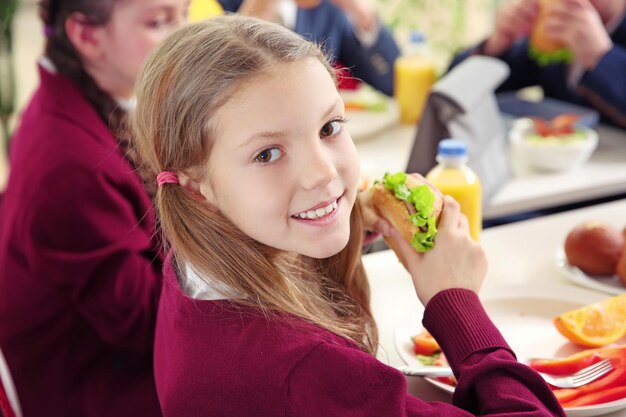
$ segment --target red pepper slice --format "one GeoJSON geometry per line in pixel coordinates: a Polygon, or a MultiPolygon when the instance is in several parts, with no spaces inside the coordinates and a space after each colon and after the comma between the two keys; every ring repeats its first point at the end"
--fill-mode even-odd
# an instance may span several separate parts
{"type": "Polygon", "coordinates": [[[626,359],[626,345],[623,346],[598,348],[585,350],[564,358],[547,360],[539,359],[530,361],[529,366],[537,371],[547,373],[553,375],[570,375],[592,364],[604,359],[621,357],[626,359]]]}
{"type": "Polygon", "coordinates": [[[564,403],[562,407],[576,407],[594,405],[618,400],[626,398],[626,386],[617,386],[612,388],[607,389],[597,392],[590,393],[579,397],[571,401],[564,403]]]}
{"type": "Polygon", "coordinates": [[[612,358],[611,360],[615,368],[613,371],[593,382],[578,388],[568,389],[555,389],[553,392],[556,397],[562,405],[568,404],[574,400],[581,397],[595,393],[598,394],[607,390],[620,386],[624,386],[626,383],[626,359],[622,358],[612,358]]]}

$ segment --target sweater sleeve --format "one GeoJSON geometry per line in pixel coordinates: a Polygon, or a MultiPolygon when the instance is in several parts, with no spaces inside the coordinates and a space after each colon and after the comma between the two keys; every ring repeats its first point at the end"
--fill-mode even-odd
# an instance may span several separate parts
{"type": "Polygon", "coordinates": [[[449,347],[463,337],[477,338],[450,350],[460,381],[451,404],[436,402],[425,402],[406,393],[406,379],[400,372],[383,364],[373,357],[352,347],[323,343],[310,352],[292,371],[285,387],[285,397],[288,405],[286,415],[295,417],[332,416],[371,417],[440,416],[445,417],[494,416],[501,417],[515,415],[519,417],[564,416],[562,409],[543,380],[529,368],[516,362],[514,357],[491,322],[487,318],[475,294],[462,290],[448,290],[432,300],[426,310],[427,314],[438,315],[433,329],[438,336],[450,339],[449,347]],[[460,337],[452,337],[452,332],[461,331],[460,337]],[[456,320],[464,324],[441,324],[456,320]],[[464,319],[462,314],[470,313],[471,319],[464,319]]]}
{"type": "MultiPolygon", "coordinates": [[[[531,86],[541,84],[541,71],[539,66],[530,57],[528,53],[528,40],[521,40],[513,45],[501,55],[496,57],[509,66],[510,73],[506,80],[498,87],[497,92],[508,91],[512,91],[531,86]]],[[[469,57],[475,55],[481,55],[484,42],[481,43],[461,52],[454,57],[449,67],[448,71],[469,57]]]]}
{"type": "Polygon", "coordinates": [[[339,61],[351,70],[354,76],[389,96],[393,95],[393,89],[394,65],[395,61],[400,54],[400,51],[391,33],[388,28],[381,24],[377,38],[373,45],[367,47],[361,44],[357,37],[351,24],[347,23],[344,27],[342,38],[341,49],[338,56],[339,61]]]}
{"type": "Polygon", "coordinates": [[[161,275],[162,261],[153,238],[154,224],[149,210],[150,200],[138,179],[121,158],[112,156],[97,163],[91,160],[93,152],[85,153],[81,161],[69,158],[50,171],[50,178],[60,178],[56,181],[50,181],[47,187],[37,187],[41,191],[31,206],[32,241],[37,243],[32,255],[38,259],[36,274],[68,296],[71,304],[102,338],[114,346],[142,351],[152,350],[157,306],[162,282],[161,275]]]}
{"type": "Polygon", "coordinates": [[[626,127],[626,79],[620,74],[624,74],[626,70],[626,48],[615,44],[601,59],[598,63],[595,68],[584,73],[577,90],[586,99],[596,108],[618,125],[626,127]]]}

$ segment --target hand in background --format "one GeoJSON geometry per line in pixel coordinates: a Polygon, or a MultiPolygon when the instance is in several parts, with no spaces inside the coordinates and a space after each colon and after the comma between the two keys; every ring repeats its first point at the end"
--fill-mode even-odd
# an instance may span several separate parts
{"type": "Polygon", "coordinates": [[[279,0],[244,0],[239,8],[237,12],[243,15],[256,17],[264,20],[273,21],[277,19],[279,0]]]}
{"type": "Polygon", "coordinates": [[[576,61],[585,69],[590,69],[594,68],[602,56],[612,48],[612,42],[599,14],[589,0],[561,0],[550,4],[546,8],[545,32],[547,36],[564,44],[574,55],[576,61]]]}
{"type": "Polygon", "coordinates": [[[434,295],[441,291],[452,288],[462,288],[471,290],[478,293],[482,285],[487,269],[487,259],[482,247],[471,239],[467,219],[460,211],[460,205],[449,196],[444,196],[444,206],[439,223],[434,249],[425,253],[417,253],[401,236],[395,229],[391,229],[391,236],[397,243],[407,264],[407,269],[411,275],[417,295],[421,302],[426,305],[434,295]]]}
{"type": "Polygon", "coordinates": [[[376,9],[370,1],[366,0],[328,0],[344,11],[350,18],[359,31],[367,31],[371,29],[376,25],[377,19],[376,9]]]}
{"type": "Polygon", "coordinates": [[[537,17],[539,10],[538,0],[510,0],[501,6],[496,15],[494,32],[486,41],[483,47],[483,52],[485,55],[496,56],[500,55],[512,45],[513,43],[521,38],[528,36],[537,17]]]}

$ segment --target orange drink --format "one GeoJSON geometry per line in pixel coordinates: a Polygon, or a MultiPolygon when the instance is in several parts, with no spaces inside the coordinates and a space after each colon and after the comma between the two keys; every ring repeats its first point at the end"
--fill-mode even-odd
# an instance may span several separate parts
{"type": "Polygon", "coordinates": [[[461,206],[461,210],[468,219],[471,237],[478,242],[482,228],[482,190],[479,178],[465,163],[467,159],[466,146],[462,141],[448,139],[440,141],[437,160],[439,164],[426,175],[427,180],[434,184],[443,194],[452,196],[461,206]]]}
{"type": "Polygon", "coordinates": [[[436,79],[436,66],[429,51],[424,34],[418,31],[411,31],[408,44],[404,47],[402,55],[395,60],[394,67],[394,95],[400,111],[400,122],[407,124],[416,124],[421,117],[430,90],[436,79]]]}
{"type": "Polygon", "coordinates": [[[430,90],[436,79],[436,69],[433,60],[425,56],[415,55],[401,56],[396,60],[394,66],[394,95],[399,107],[400,113],[400,119],[402,123],[411,124],[417,123],[421,116],[430,90]]]}

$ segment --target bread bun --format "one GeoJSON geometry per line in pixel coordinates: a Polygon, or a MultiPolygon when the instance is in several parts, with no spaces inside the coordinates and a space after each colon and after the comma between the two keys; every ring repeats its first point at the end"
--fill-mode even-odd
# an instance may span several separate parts
{"type": "Polygon", "coordinates": [[[556,51],[563,48],[563,44],[560,42],[548,39],[545,35],[546,8],[549,4],[560,0],[539,0],[539,13],[533,25],[529,39],[529,43],[538,51],[548,53],[556,51]]]}
{"type": "Polygon", "coordinates": [[[624,236],[620,231],[612,226],[596,221],[588,221],[574,228],[568,235],[565,242],[565,253],[569,263],[579,268],[588,275],[611,275],[615,274],[618,262],[622,254],[624,246],[624,236]]]}
{"type": "Polygon", "coordinates": [[[565,61],[570,61],[572,58],[572,54],[561,42],[547,38],[545,34],[546,8],[549,4],[561,0],[539,0],[539,13],[533,25],[529,38],[529,55],[533,58],[541,65],[546,65],[554,62],[565,61]]]}
{"type": "MultiPolygon", "coordinates": [[[[388,220],[391,225],[401,234],[406,241],[412,243],[415,235],[422,231],[411,221],[409,209],[409,203],[396,197],[393,190],[385,186],[384,182],[377,182],[372,189],[371,199],[373,207],[380,216],[388,220]]],[[[434,196],[434,200],[430,217],[434,218],[434,225],[438,222],[439,217],[443,208],[443,197],[440,191],[423,177],[419,174],[407,174],[404,183],[409,190],[422,186],[427,186],[434,196]]],[[[404,260],[393,239],[383,237],[386,243],[396,254],[400,259],[402,263],[406,265],[404,260]]],[[[416,250],[423,252],[431,248],[416,248],[416,250]]]]}

